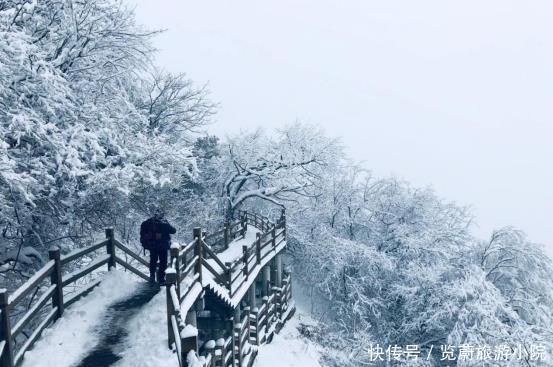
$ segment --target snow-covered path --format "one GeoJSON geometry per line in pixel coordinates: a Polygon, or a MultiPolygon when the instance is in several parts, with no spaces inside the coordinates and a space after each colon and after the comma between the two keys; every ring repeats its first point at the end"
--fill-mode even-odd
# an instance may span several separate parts
{"type": "Polygon", "coordinates": [[[116,367],[178,367],[178,363],[176,355],[169,349],[167,344],[166,295],[164,287],[152,300],[137,312],[129,322],[127,326],[128,334],[122,344],[122,350],[120,354],[121,360],[113,365],[116,367]]]}
{"type": "MultiPolygon", "coordinates": [[[[101,367],[105,366],[126,367],[178,367],[177,357],[167,348],[166,293],[164,288],[160,290],[139,280],[133,275],[120,270],[115,270],[106,274],[101,284],[87,296],[66,310],[63,317],[45,331],[33,349],[25,354],[22,367],[101,367]]],[[[317,349],[299,334],[297,327],[305,316],[300,314],[289,321],[280,334],[276,336],[271,344],[260,346],[256,367],[319,367],[317,349]]],[[[235,241],[229,250],[228,260],[239,255],[238,249],[244,243],[253,242],[254,233],[244,239],[235,241]]]]}
{"type": "Polygon", "coordinates": [[[99,331],[100,337],[98,344],[87,354],[85,358],[74,367],[88,367],[111,366],[121,359],[121,354],[125,351],[126,347],[124,341],[135,337],[129,329],[129,321],[135,318],[136,314],[151,301],[153,297],[161,293],[158,287],[154,287],[146,283],[142,283],[131,296],[121,301],[111,305],[107,309],[104,318],[104,323],[99,331]]]}
{"type": "MultiPolygon", "coordinates": [[[[245,234],[244,238],[239,237],[235,239],[229,243],[228,248],[221,252],[217,253],[217,256],[221,262],[233,262],[237,260],[242,258],[243,252],[242,246],[251,246],[255,242],[257,233],[261,233],[259,230],[252,226],[253,227],[249,227],[245,234]]],[[[219,268],[214,260],[207,260],[215,269],[219,269],[219,268]]]]}
{"type": "Polygon", "coordinates": [[[137,289],[140,283],[130,274],[116,270],[106,274],[101,284],[87,296],[66,310],[63,317],[51,327],[45,330],[41,338],[36,344],[33,349],[25,354],[22,367],[68,367],[78,365],[101,341],[105,328],[106,314],[110,305],[120,302],[131,296],[137,289]]]}
{"type": "Polygon", "coordinates": [[[22,367],[101,367],[106,366],[131,367],[178,367],[177,358],[167,347],[166,304],[165,292],[135,279],[133,275],[116,270],[107,274],[101,285],[85,298],[66,310],[63,318],[46,330],[34,349],[26,353],[22,367]]]}
{"type": "Polygon", "coordinates": [[[299,309],[294,316],[285,325],[279,334],[275,335],[271,343],[261,346],[254,367],[322,367],[319,363],[319,347],[306,339],[299,333],[298,326],[303,322],[312,323],[314,322],[299,309]]]}

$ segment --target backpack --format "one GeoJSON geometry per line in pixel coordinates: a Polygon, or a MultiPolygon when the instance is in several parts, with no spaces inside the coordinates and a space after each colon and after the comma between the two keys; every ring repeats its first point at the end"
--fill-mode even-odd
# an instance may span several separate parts
{"type": "Polygon", "coordinates": [[[161,240],[161,235],[157,229],[158,226],[155,224],[150,222],[145,226],[144,230],[141,230],[140,239],[142,246],[145,250],[151,250],[155,248],[157,243],[161,240]]]}

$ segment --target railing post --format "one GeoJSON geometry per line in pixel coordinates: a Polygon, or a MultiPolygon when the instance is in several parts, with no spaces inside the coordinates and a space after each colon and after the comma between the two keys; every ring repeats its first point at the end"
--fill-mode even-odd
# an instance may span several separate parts
{"type": "Polygon", "coordinates": [[[277,322],[280,320],[281,308],[281,302],[282,288],[278,287],[273,287],[274,299],[274,303],[275,307],[274,310],[274,314],[275,322],[279,323],[277,322]]]}
{"type": "Polygon", "coordinates": [[[227,220],[224,224],[224,246],[226,250],[228,248],[229,240],[229,228],[230,226],[228,221],[227,220]]]}
{"type": "Polygon", "coordinates": [[[6,289],[0,289],[0,313],[1,311],[0,320],[0,340],[4,340],[5,342],[4,350],[0,356],[0,367],[14,367],[14,350],[13,341],[11,335],[10,313],[9,310],[8,294],[6,289]]]}
{"type": "Polygon", "coordinates": [[[211,357],[210,367],[211,366],[215,366],[215,350],[216,342],[213,340],[209,340],[205,345],[205,352],[206,356],[210,355],[211,357]]]}
{"type": "Polygon", "coordinates": [[[254,310],[256,307],[256,283],[257,282],[253,281],[250,287],[249,292],[249,305],[251,310],[254,310]]]}
{"type": "Polygon", "coordinates": [[[183,362],[183,366],[188,366],[187,362],[187,358],[190,351],[195,351],[197,354],[199,350],[198,345],[197,320],[196,304],[194,304],[187,313],[185,319],[185,324],[188,326],[185,326],[184,331],[186,331],[186,328],[190,326],[192,328],[187,332],[182,332],[182,330],[180,334],[181,352],[181,358],[183,362]]]}
{"type": "Polygon", "coordinates": [[[179,257],[180,247],[177,243],[171,245],[170,252],[170,263],[171,267],[174,263],[176,274],[176,290],[179,300],[180,300],[181,295],[180,282],[181,276],[180,261],[179,257]]]}
{"type": "Polygon", "coordinates": [[[193,237],[195,240],[195,246],[194,250],[195,254],[198,258],[195,271],[199,274],[198,281],[199,279],[200,284],[202,284],[202,260],[203,256],[202,251],[202,238],[201,240],[202,229],[198,227],[197,227],[193,229],[193,237]]]}
{"type": "MultiPolygon", "coordinates": [[[[245,309],[243,310],[245,314],[244,321],[246,324],[245,329],[243,323],[241,326],[242,330],[244,330],[243,332],[246,336],[246,342],[249,343],[250,341],[250,311],[251,311],[249,306],[243,308],[245,309]]],[[[242,365],[243,356],[243,352],[245,352],[245,348],[242,348],[241,353],[241,360],[240,365],[242,365]]],[[[241,334],[241,338],[242,336],[242,332],[241,334]]]]}
{"type": "Polygon", "coordinates": [[[232,263],[230,262],[225,262],[225,272],[228,284],[228,288],[230,297],[232,298],[233,294],[232,293],[232,263]]]}
{"type": "Polygon", "coordinates": [[[289,298],[293,297],[292,296],[292,275],[290,271],[288,275],[289,279],[289,289],[288,294],[289,292],[289,298]]]}
{"type": "Polygon", "coordinates": [[[256,345],[260,346],[260,337],[259,318],[259,309],[255,308],[252,312],[254,319],[255,335],[256,345]]]}
{"type": "Polygon", "coordinates": [[[240,306],[238,304],[234,310],[234,318],[233,341],[233,366],[236,366],[235,360],[239,361],[238,362],[238,366],[241,366],[242,359],[241,356],[242,345],[241,344],[241,317],[240,306]]]}
{"type": "Polygon", "coordinates": [[[108,263],[108,270],[111,270],[112,268],[116,268],[115,253],[114,231],[114,229],[112,228],[106,228],[105,231],[107,242],[107,252],[110,257],[108,263]]]}
{"type": "Polygon", "coordinates": [[[63,289],[61,270],[61,266],[60,249],[56,247],[49,250],[49,259],[54,261],[54,267],[52,272],[50,276],[51,284],[55,285],[56,289],[52,296],[52,306],[57,308],[57,312],[56,319],[59,319],[62,315],[64,310],[63,289]]]}
{"type": "Polygon", "coordinates": [[[276,248],[276,226],[273,226],[272,229],[271,233],[272,243],[272,247],[275,248],[276,248]]]}
{"type": "Polygon", "coordinates": [[[280,298],[280,309],[283,310],[285,305],[286,307],[288,303],[287,301],[289,283],[288,282],[288,278],[284,278],[286,279],[283,279],[283,285],[280,298]],[[286,292],[283,291],[286,290],[286,292]]]}
{"type": "Polygon", "coordinates": [[[268,297],[267,296],[266,307],[265,327],[265,335],[267,339],[269,335],[268,335],[272,319],[272,313],[273,311],[271,310],[273,305],[272,305],[274,298],[274,294],[268,297]]]}
{"type": "Polygon", "coordinates": [[[181,335],[181,359],[183,362],[183,366],[189,366],[187,361],[188,355],[190,351],[194,351],[197,352],[198,348],[197,335],[189,336],[185,335],[181,335]]]}
{"type": "MultiPolygon", "coordinates": [[[[259,315],[262,317],[264,313],[265,315],[264,322],[267,326],[268,318],[268,310],[269,306],[268,301],[269,296],[264,296],[262,299],[262,304],[263,314],[259,315]]],[[[264,338],[260,340],[260,342],[264,342],[266,339],[266,334],[264,331],[264,338]]],[[[258,333],[259,333],[261,328],[263,328],[263,325],[259,325],[258,323],[258,333]]],[[[265,327],[266,331],[268,329],[265,327]]]]}
{"type": "Polygon", "coordinates": [[[271,265],[267,264],[263,267],[263,278],[262,283],[263,281],[262,292],[262,296],[269,296],[270,292],[270,266],[271,265]]]}
{"type": "Polygon", "coordinates": [[[285,212],[283,209],[282,220],[282,225],[281,223],[283,230],[283,239],[286,240],[287,229],[286,228],[286,217],[285,212]]]}
{"type": "Polygon", "coordinates": [[[260,264],[261,260],[261,235],[260,233],[256,233],[256,250],[257,264],[260,264]]]}
{"type": "Polygon", "coordinates": [[[283,287],[282,286],[282,258],[281,254],[277,254],[275,257],[276,273],[275,285],[279,288],[283,287]]]}
{"type": "Polygon", "coordinates": [[[241,236],[244,238],[247,230],[247,212],[246,212],[242,215],[241,220],[241,236]]]}
{"type": "MultiPolygon", "coordinates": [[[[207,238],[207,230],[203,229],[202,230],[202,237],[201,235],[202,241],[205,238],[207,238]]],[[[203,257],[204,259],[208,259],[209,257],[205,248],[203,248],[203,257]]],[[[208,243],[206,242],[205,242],[206,244],[208,243]]]]}
{"type": "Polygon", "coordinates": [[[276,284],[276,276],[277,278],[276,271],[276,260],[274,256],[267,264],[270,268],[270,286],[269,284],[270,289],[269,289],[272,293],[272,286],[273,288],[276,284]]]}
{"type": "Polygon", "coordinates": [[[252,317],[255,317],[256,332],[256,336],[257,346],[259,343],[258,344],[257,325],[257,314],[258,309],[256,303],[256,281],[254,280],[251,285],[249,291],[249,308],[250,312],[248,316],[247,322],[248,334],[248,341],[252,337],[251,328],[250,329],[251,321],[252,317]]]}
{"type": "Polygon", "coordinates": [[[243,248],[243,261],[244,265],[243,272],[244,275],[246,280],[248,279],[248,248],[245,244],[242,248],[243,248]]]}
{"type": "Polygon", "coordinates": [[[170,350],[172,345],[175,342],[174,337],[174,333],[171,320],[172,315],[175,313],[174,305],[173,304],[170,290],[172,286],[175,286],[176,280],[176,272],[172,271],[166,271],[166,291],[167,313],[168,337],[168,346],[170,350]]]}
{"type": "Polygon", "coordinates": [[[218,360],[216,361],[220,363],[213,364],[213,366],[220,367],[225,367],[224,361],[225,363],[226,350],[224,346],[225,346],[225,339],[223,338],[218,338],[216,342],[216,346],[215,350],[220,352],[219,353],[220,357],[216,359],[218,360]]]}

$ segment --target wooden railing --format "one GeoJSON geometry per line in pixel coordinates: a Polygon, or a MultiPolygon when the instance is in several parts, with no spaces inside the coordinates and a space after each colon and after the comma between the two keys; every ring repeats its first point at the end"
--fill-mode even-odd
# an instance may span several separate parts
{"type": "Polygon", "coordinates": [[[228,245],[233,240],[239,236],[243,236],[245,228],[243,219],[239,219],[231,222],[225,222],[222,229],[213,233],[203,233],[203,238],[206,243],[208,243],[211,248],[220,248],[225,249],[228,245]]]}
{"type": "Polygon", "coordinates": [[[263,304],[260,309],[246,307],[239,321],[235,320],[232,335],[216,340],[210,340],[205,343],[200,354],[194,327],[186,322],[186,313],[194,307],[194,302],[203,290],[202,279],[203,274],[210,274],[219,286],[226,287],[230,300],[241,290],[251,285],[262,266],[267,264],[282,248],[281,244],[286,240],[286,228],[284,214],[275,224],[265,217],[250,213],[241,210],[238,220],[226,225],[222,231],[207,235],[199,228],[194,228],[193,241],[181,247],[177,245],[171,247],[171,267],[167,272],[167,315],[169,348],[175,349],[180,367],[188,366],[189,352],[203,367],[222,366],[242,366],[242,362],[248,357],[253,363],[254,353],[250,345],[259,345],[267,341],[267,335],[271,334],[271,328],[278,328],[291,296],[290,273],[283,279],[281,288],[272,287],[272,295],[263,298],[263,304]],[[214,246],[223,244],[220,248],[227,249],[232,239],[246,235],[248,224],[259,230],[253,243],[243,246],[241,258],[225,263],[220,260],[214,246]]]}
{"type": "Polygon", "coordinates": [[[79,287],[77,291],[71,292],[69,288],[77,282],[101,267],[107,265],[107,270],[114,268],[118,264],[143,278],[148,279],[146,274],[116,255],[116,247],[135,260],[144,265],[148,266],[147,262],[115,238],[113,229],[109,228],[106,232],[106,239],[93,245],[62,255],[57,247],[49,250],[49,261],[19,288],[11,294],[4,290],[0,290],[0,367],[13,367],[20,364],[26,351],[32,347],[45,329],[63,315],[64,309],[77,301],[89,293],[100,283],[101,279],[95,279],[79,287]],[[31,305],[24,314],[12,323],[11,311],[30,296],[31,300],[27,302],[31,305]],[[30,334],[21,346],[17,345],[16,339],[26,328],[30,328],[30,334]],[[74,262],[95,257],[85,266],[69,272],[66,270],[75,268],[74,262]],[[106,253],[95,256],[92,255],[100,249],[106,249],[106,253]]]}
{"type": "Polygon", "coordinates": [[[260,345],[267,342],[267,338],[271,333],[273,326],[277,332],[280,328],[282,323],[292,315],[287,315],[291,310],[289,308],[291,297],[291,275],[289,272],[282,282],[283,286],[280,288],[276,287],[272,287],[272,295],[263,297],[262,302],[262,306],[258,309],[254,309],[249,313],[250,327],[250,343],[256,345],[260,345]]]}
{"type": "MultiPolygon", "coordinates": [[[[285,219],[284,214],[275,224],[260,215],[241,211],[237,220],[225,224],[222,230],[207,235],[199,228],[194,229],[192,241],[184,246],[172,245],[170,252],[170,266],[166,273],[168,340],[169,347],[175,349],[180,366],[186,366],[190,351],[194,351],[190,357],[198,358],[205,367],[240,366],[246,357],[253,361],[252,349],[248,345],[264,343],[271,327],[278,326],[290,298],[290,275],[284,279],[282,288],[273,287],[271,295],[264,298],[261,309],[245,309],[240,322],[236,321],[234,331],[224,339],[206,341],[199,354],[197,331],[186,319],[187,314],[203,291],[202,275],[204,271],[215,280],[218,285],[228,290],[230,300],[240,291],[251,285],[260,269],[282,249],[286,236],[285,219]],[[248,224],[260,231],[253,243],[243,246],[241,257],[232,262],[223,263],[217,255],[218,251],[224,251],[233,240],[246,235],[248,224]]],[[[114,237],[114,229],[108,228],[105,240],[62,256],[59,249],[55,248],[49,251],[49,261],[24,284],[11,294],[4,290],[0,290],[0,367],[14,367],[20,364],[26,351],[31,348],[45,329],[63,315],[64,309],[88,294],[100,283],[101,279],[93,279],[71,291],[75,284],[103,266],[107,266],[107,270],[114,269],[118,264],[143,279],[149,280],[148,273],[138,268],[142,266],[148,268],[148,262],[114,237]],[[24,315],[14,320],[10,312],[30,296],[31,300],[24,315]],[[25,329],[30,329],[30,334],[21,346],[16,343],[16,339],[25,329]],[[79,267],[74,263],[92,259],[83,267],[79,267]],[[106,249],[104,254],[96,254],[100,249],[106,249]]]]}
{"type": "Polygon", "coordinates": [[[199,240],[202,250],[207,256],[202,258],[202,264],[220,284],[225,285],[229,292],[230,299],[241,289],[244,284],[249,284],[255,270],[260,270],[256,267],[266,262],[276,254],[278,248],[285,240],[286,232],[284,216],[274,225],[268,218],[244,211],[240,211],[240,220],[235,224],[240,224],[241,228],[239,232],[243,237],[247,229],[248,224],[260,230],[255,241],[248,245],[242,246],[242,257],[232,262],[223,263],[214,252],[209,244],[205,242],[204,237],[199,240]],[[213,259],[217,266],[213,266],[207,262],[207,259],[213,259]]]}

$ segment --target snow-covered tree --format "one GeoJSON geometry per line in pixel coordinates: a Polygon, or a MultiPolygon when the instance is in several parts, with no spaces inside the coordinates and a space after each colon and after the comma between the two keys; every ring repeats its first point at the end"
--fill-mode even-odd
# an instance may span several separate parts
{"type": "Polygon", "coordinates": [[[341,149],[337,141],[326,137],[321,130],[314,127],[296,123],[276,131],[274,135],[269,135],[260,130],[250,133],[241,134],[228,139],[222,152],[226,180],[223,184],[222,195],[226,202],[226,216],[232,217],[233,212],[248,199],[259,199],[267,201],[282,207],[286,201],[294,200],[298,196],[312,195],[312,191],[323,170],[329,168],[338,159],[341,149]]]}
{"type": "MultiPolygon", "coordinates": [[[[370,342],[385,345],[418,345],[425,354],[441,345],[471,345],[493,347],[505,345],[530,349],[532,345],[543,345],[550,351],[551,330],[553,269],[549,260],[538,247],[526,241],[520,232],[509,228],[497,231],[489,242],[483,243],[472,236],[470,230],[473,219],[468,209],[441,200],[429,189],[416,189],[397,179],[377,179],[357,165],[349,165],[345,159],[339,169],[326,172],[317,184],[321,188],[318,196],[300,198],[298,203],[288,203],[287,208],[290,243],[296,274],[323,299],[323,311],[318,315],[326,325],[319,341],[330,348],[324,360],[330,365],[370,365],[366,351],[370,342]]],[[[550,362],[521,359],[511,353],[511,366],[542,366],[550,362]]],[[[496,361],[484,362],[475,360],[458,362],[458,366],[497,365],[496,361]]],[[[434,353],[429,365],[442,366],[439,353],[434,353]]],[[[397,365],[413,366],[412,360],[397,361],[397,365]]]]}
{"type": "Polygon", "coordinates": [[[53,243],[71,245],[89,239],[91,234],[108,225],[113,225],[141,209],[137,204],[148,200],[138,197],[143,193],[155,193],[159,201],[166,190],[179,188],[183,182],[197,175],[197,163],[193,152],[194,132],[209,120],[215,106],[208,101],[206,88],[197,89],[183,76],[150,70],[153,49],[149,41],[156,32],[145,31],[135,23],[133,11],[118,0],[92,0],[76,1],[54,0],[34,1],[18,0],[3,2],[0,7],[0,229],[2,244],[0,259],[9,264],[5,269],[17,270],[29,248],[42,253],[53,243]],[[16,248],[16,257],[8,256],[16,248]]]}

